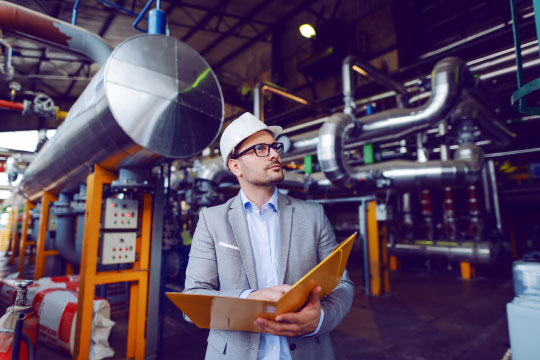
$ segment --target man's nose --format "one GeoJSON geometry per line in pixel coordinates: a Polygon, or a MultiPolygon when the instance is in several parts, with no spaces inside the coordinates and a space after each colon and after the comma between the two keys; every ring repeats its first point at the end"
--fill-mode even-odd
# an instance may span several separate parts
{"type": "Polygon", "coordinates": [[[272,147],[270,147],[269,160],[273,160],[281,158],[280,157],[280,156],[276,149],[275,149],[272,147]]]}

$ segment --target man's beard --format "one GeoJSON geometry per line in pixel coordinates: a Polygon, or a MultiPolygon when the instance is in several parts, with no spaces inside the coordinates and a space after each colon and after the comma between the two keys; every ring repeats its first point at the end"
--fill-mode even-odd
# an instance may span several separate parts
{"type": "Polygon", "coordinates": [[[283,181],[284,177],[283,168],[281,163],[277,160],[276,160],[265,169],[268,170],[273,166],[278,165],[280,166],[280,171],[276,173],[272,171],[270,174],[271,174],[272,179],[270,180],[270,184],[276,184],[282,181],[283,181]],[[274,175],[276,176],[274,179],[274,175]]]}

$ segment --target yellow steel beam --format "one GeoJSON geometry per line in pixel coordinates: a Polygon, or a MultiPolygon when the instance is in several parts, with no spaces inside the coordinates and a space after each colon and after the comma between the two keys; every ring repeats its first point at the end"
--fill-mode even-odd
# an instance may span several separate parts
{"type": "Polygon", "coordinates": [[[144,277],[148,271],[148,269],[136,271],[132,270],[127,270],[109,271],[99,272],[96,276],[96,285],[115,283],[119,282],[123,282],[138,281],[144,277]]]}
{"type": "Polygon", "coordinates": [[[18,225],[18,219],[19,209],[14,207],[13,210],[13,222],[12,227],[10,244],[11,249],[11,253],[8,262],[8,264],[13,264],[15,260],[15,257],[17,253],[18,243],[19,238],[18,237],[18,233],[17,229],[18,225]]]}
{"type": "Polygon", "coordinates": [[[78,300],[74,353],[76,359],[83,360],[88,359],[89,355],[94,293],[95,291],[100,219],[101,215],[101,207],[103,184],[110,184],[116,177],[113,173],[109,172],[95,164],[94,172],[87,177],[87,190],[86,211],[84,224],[83,243],[80,272],[80,280],[78,300]]]}
{"type": "Polygon", "coordinates": [[[474,265],[469,262],[463,261],[460,262],[461,277],[464,279],[469,280],[475,277],[476,275],[474,265]]]}
{"type": "MultiPolygon", "coordinates": [[[[57,200],[57,196],[45,191],[42,196],[41,203],[41,209],[39,223],[39,227],[38,234],[36,242],[37,243],[36,250],[36,263],[35,267],[34,280],[37,280],[44,276],[43,275],[45,266],[45,260],[47,256],[52,255],[50,252],[45,250],[46,235],[48,226],[50,203],[57,200]]],[[[58,253],[56,250],[56,254],[58,253]]]]}
{"type": "Polygon", "coordinates": [[[19,259],[18,268],[19,276],[22,277],[23,270],[24,264],[24,259],[27,247],[29,242],[27,242],[27,236],[28,228],[30,220],[30,210],[36,206],[30,201],[26,201],[24,212],[23,224],[22,228],[20,246],[19,255],[19,259]]]}
{"type": "Polygon", "coordinates": [[[381,225],[381,231],[379,231],[379,225],[377,220],[376,211],[377,204],[374,199],[367,204],[367,213],[366,217],[367,221],[367,231],[370,267],[370,279],[371,289],[370,293],[375,296],[379,296],[390,291],[390,286],[388,270],[388,258],[386,242],[386,227],[381,225]]]}
{"type": "Polygon", "coordinates": [[[5,256],[8,256],[8,254],[13,252],[12,249],[12,242],[13,224],[15,216],[14,214],[14,210],[13,207],[10,211],[9,215],[8,224],[6,228],[7,234],[6,233],[6,237],[8,240],[8,245],[6,251],[5,256]]]}

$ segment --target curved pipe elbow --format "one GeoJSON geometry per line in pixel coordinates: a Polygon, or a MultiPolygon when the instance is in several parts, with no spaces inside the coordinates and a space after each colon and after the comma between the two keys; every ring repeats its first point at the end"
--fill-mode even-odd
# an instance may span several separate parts
{"type": "Polygon", "coordinates": [[[12,3],[0,1],[0,22],[3,28],[9,29],[46,41],[59,45],[86,55],[101,66],[105,63],[112,51],[101,37],[82,28],[12,3]]]}
{"type": "Polygon", "coordinates": [[[434,125],[448,116],[459,96],[462,86],[465,68],[461,59],[454,57],[447,57],[436,64],[432,74],[432,94],[428,102],[421,106],[414,108],[404,108],[392,109],[385,111],[359,119],[362,128],[358,140],[375,141],[399,138],[407,134],[419,131],[434,125]]]}
{"type": "Polygon", "coordinates": [[[331,115],[328,120],[319,130],[319,140],[317,146],[317,155],[322,170],[330,181],[335,184],[350,189],[358,187],[362,185],[366,179],[363,173],[353,171],[344,158],[344,150],[345,140],[356,128],[355,120],[349,115],[341,113],[331,115]]]}
{"type": "Polygon", "coordinates": [[[349,166],[344,155],[344,145],[346,137],[355,129],[355,122],[351,116],[339,113],[331,116],[327,122],[320,129],[317,150],[320,166],[326,177],[335,185],[350,189],[387,189],[391,188],[398,189],[412,189],[420,187],[430,187],[445,186],[474,183],[478,180],[483,164],[483,152],[480,147],[470,144],[463,145],[455,151],[454,161],[430,161],[423,163],[408,161],[393,161],[358,167],[349,166]]]}

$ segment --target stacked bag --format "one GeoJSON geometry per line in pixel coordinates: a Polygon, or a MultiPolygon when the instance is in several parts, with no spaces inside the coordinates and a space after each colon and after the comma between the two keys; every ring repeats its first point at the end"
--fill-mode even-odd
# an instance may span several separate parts
{"type": "MultiPolygon", "coordinates": [[[[32,304],[33,310],[39,321],[39,341],[49,346],[73,355],[75,338],[75,326],[76,322],[79,280],[79,275],[57,277],[48,277],[40,279],[28,287],[27,298],[27,304],[32,304]]],[[[111,305],[106,299],[95,297],[93,304],[93,314],[90,353],[90,359],[101,359],[114,356],[114,352],[108,342],[110,332],[115,322],[111,320],[111,305]]],[[[15,302],[17,290],[15,284],[17,279],[10,278],[0,281],[0,309],[2,313],[15,302]]]]}

